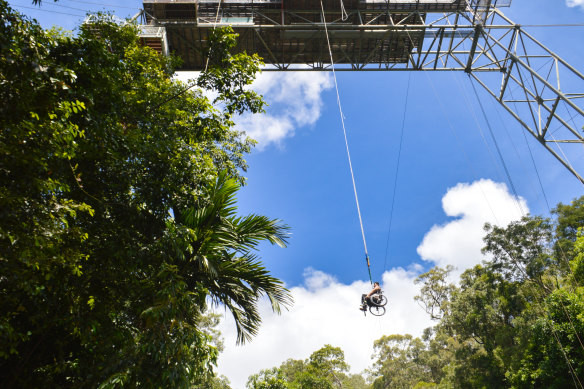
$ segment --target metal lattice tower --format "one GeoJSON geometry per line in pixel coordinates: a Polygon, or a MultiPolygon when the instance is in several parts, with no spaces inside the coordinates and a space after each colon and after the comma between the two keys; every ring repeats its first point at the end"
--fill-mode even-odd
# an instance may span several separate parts
{"type": "Polygon", "coordinates": [[[223,0],[219,7],[219,0],[144,0],[142,35],[145,43],[165,54],[172,51],[183,59],[183,65],[179,70],[201,70],[205,67],[208,32],[216,26],[231,25],[240,38],[236,50],[260,54],[267,66],[265,70],[288,71],[316,70],[355,71],[465,71],[493,97],[544,147],[584,184],[584,178],[571,164],[559,145],[584,149],[584,106],[584,75],[505,16],[499,9],[510,5],[510,0],[322,0],[335,64],[330,63],[320,0],[223,0]]]}

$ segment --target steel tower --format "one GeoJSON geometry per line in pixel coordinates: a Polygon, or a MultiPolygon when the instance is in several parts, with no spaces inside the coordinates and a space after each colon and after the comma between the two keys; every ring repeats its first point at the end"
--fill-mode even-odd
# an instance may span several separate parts
{"type": "Polygon", "coordinates": [[[584,177],[572,166],[559,145],[584,149],[584,106],[584,75],[503,14],[500,8],[510,6],[510,0],[323,0],[324,15],[318,0],[144,0],[141,29],[143,42],[164,54],[173,52],[184,60],[181,70],[203,70],[208,32],[217,26],[231,25],[240,36],[237,50],[260,54],[267,66],[265,70],[288,71],[326,70],[345,71],[465,71],[508,111],[513,117],[572,173],[584,184],[584,177]],[[330,64],[324,20],[328,28],[334,64],[330,64]]]}

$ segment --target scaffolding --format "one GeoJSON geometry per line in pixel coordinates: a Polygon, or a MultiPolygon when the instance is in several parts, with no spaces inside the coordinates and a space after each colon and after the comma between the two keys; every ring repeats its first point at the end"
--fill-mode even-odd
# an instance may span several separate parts
{"type": "MultiPolygon", "coordinates": [[[[202,0],[194,1],[180,0],[176,1],[146,0],[144,4],[144,21],[146,25],[164,26],[167,32],[169,48],[183,59],[182,70],[202,70],[206,59],[204,55],[209,29],[223,25],[230,25],[239,36],[238,50],[258,54],[269,64],[281,69],[304,65],[314,69],[324,69],[327,65],[323,17],[319,1],[307,0],[223,0],[220,7],[218,1],[202,0]]],[[[427,12],[449,12],[465,10],[467,0],[402,0],[398,1],[376,0],[344,0],[344,10],[338,0],[323,0],[326,20],[329,24],[331,42],[334,57],[338,64],[346,64],[356,68],[368,63],[406,63],[413,49],[420,46],[424,37],[423,29],[411,30],[408,35],[404,31],[386,30],[386,26],[401,25],[424,26],[427,12]]]]}
{"type": "Polygon", "coordinates": [[[333,70],[340,71],[463,71],[480,85],[561,163],[584,184],[584,179],[571,164],[559,145],[583,148],[584,110],[581,103],[584,98],[584,75],[504,15],[500,8],[511,6],[511,0],[323,0],[324,14],[320,7],[320,0],[224,0],[219,4],[219,0],[145,0],[142,21],[144,26],[164,28],[166,42],[156,47],[165,47],[183,60],[181,70],[202,70],[205,65],[208,33],[217,26],[230,25],[240,37],[235,51],[259,54],[267,65],[264,70],[285,71],[333,70]],[[331,64],[325,34],[325,19],[328,29],[333,57],[331,64]]]}

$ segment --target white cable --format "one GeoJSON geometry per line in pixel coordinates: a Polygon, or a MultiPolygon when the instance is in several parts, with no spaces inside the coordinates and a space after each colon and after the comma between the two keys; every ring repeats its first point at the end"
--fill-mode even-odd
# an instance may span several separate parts
{"type": "Polygon", "coordinates": [[[346,11],[343,0],[340,0],[341,12],[341,19],[342,21],[346,21],[348,18],[348,13],[346,11]]]}
{"type": "MultiPolygon", "coordinates": [[[[219,0],[217,8],[217,11],[215,16],[215,20],[213,24],[213,32],[216,28],[217,24],[221,6],[221,0],[219,0]]],[[[211,55],[209,55],[206,60],[205,68],[203,72],[204,73],[206,73],[207,72],[210,56],[211,55]]]]}
{"type": "Polygon", "coordinates": [[[368,253],[360,208],[352,165],[346,131],[344,119],[339,92],[336,76],[331,46],[329,38],[328,31],[324,9],[322,0],[320,2],[325,31],[330,58],[331,64],[337,99],[338,106],[343,130],[346,148],[350,170],[356,204],[365,252],[366,256],[368,253]]]}

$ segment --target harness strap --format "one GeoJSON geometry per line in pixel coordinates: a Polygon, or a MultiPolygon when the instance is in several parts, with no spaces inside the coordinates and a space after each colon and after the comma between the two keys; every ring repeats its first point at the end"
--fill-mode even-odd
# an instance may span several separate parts
{"type": "Polygon", "coordinates": [[[364,229],[357,191],[353,169],[350,153],[343,111],[342,108],[334,62],[325,13],[324,9],[323,0],[320,0],[320,3],[322,15],[322,20],[324,25],[327,44],[330,58],[331,66],[336,94],[340,118],[342,126],[350,172],[353,188],[355,200],[364,248],[368,269],[371,284],[373,284],[371,274],[370,265],[364,229]]]}
{"type": "Polygon", "coordinates": [[[373,284],[371,272],[370,266],[370,262],[368,254],[366,252],[365,256],[366,254],[366,261],[368,269],[369,276],[370,278],[370,282],[372,286],[373,284]]]}

